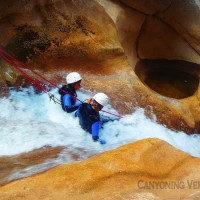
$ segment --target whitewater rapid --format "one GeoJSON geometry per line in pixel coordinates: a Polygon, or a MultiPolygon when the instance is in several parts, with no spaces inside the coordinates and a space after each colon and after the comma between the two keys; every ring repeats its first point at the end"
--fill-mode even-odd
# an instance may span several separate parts
{"type": "MultiPolygon", "coordinates": [[[[11,90],[9,97],[0,98],[0,138],[0,156],[9,155],[13,155],[31,151],[46,146],[50,146],[54,147],[59,146],[63,146],[70,147],[71,151],[74,149],[79,148],[96,153],[103,152],[131,142],[146,138],[159,138],[166,141],[175,147],[193,156],[200,157],[200,135],[188,135],[183,132],[174,132],[159,124],[154,120],[147,119],[144,114],[144,109],[138,108],[135,112],[120,119],[105,113],[101,113],[104,118],[106,117],[115,120],[104,124],[100,137],[108,142],[104,145],[92,141],[91,135],[82,130],[79,125],[78,120],[73,113],[68,114],[62,110],[60,105],[49,100],[49,96],[45,93],[39,94],[35,94],[34,90],[31,88],[20,90],[22,91],[11,90]]],[[[83,100],[92,95],[90,92],[82,91],[78,93],[79,99],[83,100]]],[[[118,113],[109,105],[103,109],[113,113],[118,113]]],[[[50,91],[59,99],[57,88],[50,91]]],[[[67,154],[64,161],[67,161],[67,154]]]]}

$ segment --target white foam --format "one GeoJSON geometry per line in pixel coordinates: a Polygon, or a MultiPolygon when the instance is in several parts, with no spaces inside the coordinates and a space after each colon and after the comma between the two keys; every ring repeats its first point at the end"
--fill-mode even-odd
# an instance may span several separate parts
{"type": "MultiPolygon", "coordinates": [[[[61,109],[61,106],[50,101],[47,94],[35,94],[32,88],[31,88],[20,91],[11,91],[11,96],[8,98],[1,98],[0,101],[0,131],[0,156],[7,155],[12,155],[30,151],[45,146],[67,146],[72,148],[82,148],[92,152],[100,152],[115,148],[127,143],[145,138],[159,138],[168,142],[174,146],[194,156],[200,157],[200,150],[198,147],[200,144],[200,135],[187,135],[182,132],[175,132],[164,127],[145,117],[143,109],[139,108],[137,111],[130,115],[125,116],[122,119],[106,123],[101,131],[101,138],[107,141],[106,145],[101,145],[98,143],[92,141],[91,135],[83,131],[79,126],[78,119],[74,117],[74,113],[68,114],[61,109]]],[[[83,100],[92,95],[85,92],[78,92],[79,99],[83,100]]],[[[111,112],[118,113],[110,105],[104,109],[111,112]]],[[[108,114],[102,113],[104,117],[109,117],[113,120],[117,118],[108,114]]],[[[56,88],[50,92],[59,98],[56,88]]]]}

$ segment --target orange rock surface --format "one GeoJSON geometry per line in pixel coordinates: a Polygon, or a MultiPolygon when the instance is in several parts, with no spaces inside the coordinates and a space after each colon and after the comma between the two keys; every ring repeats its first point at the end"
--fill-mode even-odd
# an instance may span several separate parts
{"type": "Polygon", "coordinates": [[[51,200],[70,199],[135,199],[139,200],[142,199],[192,199],[197,198],[200,192],[200,166],[200,160],[176,149],[167,143],[158,139],[146,139],[123,146],[115,150],[109,151],[80,162],[58,166],[44,173],[13,182],[4,186],[0,187],[0,199],[5,200],[14,199],[19,200],[23,199],[32,200],[42,200],[47,199],[51,200]]]}
{"type": "MultiPolygon", "coordinates": [[[[104,0],[78,1],[65,1],[61,0],[51,1],[46,0],[40,1],[14,1],[0,1],[0,26],[1,32],[0,45],[11,54],[36,69],[52,81],[58,84],[65,83],[65,77],[68,72],[79,71],[83,76],[83,88],[95,92],[102,91],[108,94],[111,99],[112,106],[122,114],[132,113],[137,106],[143,107],[150,118],[155,114],[158,122],[167,126],[169,128],[190,133],[200,133],[200,95],[199,80],[200,76],[199,67],[200,62],[198,37],[199,39],[199,22],[198,17],[200,12],[197,1],[171,1],[167,0],[161,1],[155,0],[148,3],[144,0],[132,1],[127,0],[115,1],[104,0]],[[156,67],[152,65],[147,66],[147,72],[141,67],[141,73],[136,73],[136,67],[141,62],[148,60],[152,61],[160,59],[164,63],[173,62],[169,66],[172,70],[173,81],[170,81],[170,75],[165,74],[168,81],[163,85],[162,79],[158,79],[153,83],[147,84],[142,78],[147,78],[147,73],[156,67]],[[192,84],[187,80],[183,79],[176,82],[174,74],[177,69],[194,77],[192,83],[197,80],[195,91],[191,90],[192,84]],[[174,65],[178,60],[188,63],[186,65],[174,65]],[[157,82],[157,90],[150,86],[157,82]],[[187,87],[179,88],[180,85],[186,83],[187,87]]],[[[26,88],[30,83],[22,78],[17,71],[1,60],[0,83],[2,95],[6,95],[6,86],[18,86],[23,84],[26,88]]],[[[156,69],[164,68],[164,65],[157,65],[156,69]]]]}

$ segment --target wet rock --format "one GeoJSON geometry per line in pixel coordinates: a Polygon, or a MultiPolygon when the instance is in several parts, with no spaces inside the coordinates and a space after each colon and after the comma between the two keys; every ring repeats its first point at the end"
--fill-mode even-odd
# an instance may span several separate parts
{"type": "Polygon", "coordinates": [[[28,170],[29,166],[30,168],[46,162],[51,159],[56,159],[61,151],[65,148],[63,147],[54,147],[56,148],[50,147],[43,147],[43,148],[35,150],[31,152],[10,156],[1,156],[0,159],[0,185],[4,185],[9,182],[20,178],[23,178],[34,173],[34,169],[32,172],[30,169],[28,173],[28,170]]]}
{"type": "MultiPolygon", "coordinates": [[[[178,63],[178,60],[189,61],[188,68],[180,62],[178,67],[183,74],[187,70],[188,75],[192,74],[195,86],[190,88],[191,84],[186,84],[189,96],[178,93],[181,91],[174,91],[177,96],[170,96],[161,92],[160,91],[159,95],[155,93],[156,88],[152,89],[152,82],[148,84],[141,80],[146,71],[140,72],[139,80],[133,76],[132,89],[130,93],[134,93],[134,97],[130,96],[132,100],[132,106],[137,104],[145,108],[147,115],[150,115],[149,110],[156,114],[158,122],[166,125],[170,128],[184,131],[188,133],[200,133],[200,131],[197,125],[199,121],[200,104],[199,103],[199,88],[198,84],[199,80],[199,67],[197,64],[195,71],[193,67],[189,67],[199,63],[199,46],[198,42],[195,43],[199,36],[196,30],[199,29],[198,17],[200,12],[198,2],[194,1],[150,1],[136,1],[122,0],[117,2],[109,1],[99,1],[109,15],[115,23],[119,35],[119,39],[123,47],[129,63],[132,67],[138,76],[138,71],[144,70],[144,66],[139,69],[138,62],[144,60],[152,60],[152,62],[159,62],[159,60],[166,60],[167,65],[175,70],[178,68],[174,66],[174,63],[178,63]]],[[[153,73],[152,77],[149,76],[149,79],[159,82],[159,76],[153,73]]],[[[161,86],[156,86],[161,91],[166,92],[166,88],[161,86]]],[[[165,79],[169,78],[169,72],[166,72],[165,79]]],[[[178,82],[179,75],[173,80],[178,82]]],[[[162,65],[158,67],[160,71],[163,70],[162,65]]]]}
{"type": "Polygon", "coordinates": [[[168,0],[163,1],[155,0],[148,1],[146,0],[137,0],[133,1],[129,0],[119,0],[122,2],[131,8],[132,8],[141,12],[147,15],[154,15],[160,12],[162,12],[169,8],[173,3],[172,1],[168,0]]]}
{"type": "MultiPolygon", "coordinates": [[[[2,36],[0,39],[1,46],[10,53],[44,75],[49,79],[57,84],[65,83],[65,77],[68,72],[75,71],[79,71],[83,76],[83,87],[95,93],[103,90],[111,99],[111,104],[115,108],[122,114],[130,114],[139,106],[144,108],[148,116],[156,115],[158,122],[165,125],[169,128],[182,131],[189,133],[200,133],[198,124],[200,120],[199,91],[198,83],[199,79],[199,67],[196,67],[194,75],[196,79],[194,86],[190,91],[191,84],[182,87],[184,91],[189,90],[187,94],[176,90],[173,91],[173,95],[168,95],[161,91],[166,91],[164,86],[156,88],[152,86],[152,79],[156,79],[154,83],[159,81],[159,76],[154,76],[149,73],[146,83],[138,75],[135,69],[137,67],[138,72],[138,62],[144,60],[168,60],[175,61],[180,60],[190,62],[191,65],[200,63],[198,38],[199,38],[199,9],[197,1],[171,1],[167,0],[163,1],[131,1],[127,0],[115,1],[103,0],[89,1],[85,0],[81,1],[64,1],[60,0],[52,1],[45,0],[41,1],[15,1],[0,2],[0,27],[2,36]]],[[[16,82],[11,81],[3,75],[4,85],[12,86],[21,85],[27,86],[31,83],[24,83],[24,79],[15,72],[14,76],[19,77],[16,82]]],[[[188,65],[187,74],[193,74],[194,71],[188,65]]],[[[179,75],[174,75],[174,82],[179,79],[179,75]]],[[[6,73],[13,68],[10,66],[6,68],[6,73]]],[[[179,66],[181,72],[185,70],[185,67],[179,66]]],[[[172,72],[174,67],[171,61],[170,66],[172,72]]],[[[172,75],[166,72],[167,78],[172,75]]]]}
{"type": "MultiPolygon", "coordinates": [[[[132,10],[133,13],[138,12],[146,18],[142,25],[139,36],[139,42],[138,47],[139,53],[141,58],[146,59],[160,59],[164,58],[171,59],[176,59],[199,63],[199,46],[198,42],[199,36],[199,31],[198,31],[200,27],[198,22],[199,18],[199,2],[194,0],[188,1],[175,1],[163,0],[165,1],[154,0],[150,2],[145,0],[140,1],[140,0],[133,1],[127,0],[121,0],[122,4],[128,7],[127,11],[128,10],[132,10]]],[[[126,14],[126,8],[125,11],[126,14]]]]}
{"type": "Polygon", "coordinates": [[[199,169],[200,160],[176,149],[167,143],[157,139],[146,139],[119,148],[96,156],[81,162],[67,165],[62,165],[48,171],[22,180],[16,181],[7,185],[0,187],[0,199],[4,200],[11,199],[26,199],[30,200],[51,199],[57,200],[64,199],[123,199],[121,198],[129,199],[158,199],[184,199],[198,196],[200,190],[199,179],[199,169]]]}

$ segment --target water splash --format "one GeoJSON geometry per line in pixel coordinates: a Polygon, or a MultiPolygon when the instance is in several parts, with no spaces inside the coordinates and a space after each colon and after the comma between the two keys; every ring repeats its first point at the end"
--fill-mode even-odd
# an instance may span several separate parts
{"type": "MultiPolygon", "coordinates": [[[[107,141],[107,145],[101,145],[98,143],[92,141],[91,135],[82,130],[79,125],[78,120],[72,112],[70,114],[63,112],[60,105],[49,101],[48,95],[44,94],[35,94],[33,88],[30,88],[19,91],[11,90],[9,98],[0,98],[0,119],[1,117],[0,126],[1,131],[0,134],[1,138],[0,143],[0,156],[7,155],[13,155],[31,151],[46,146],[50,146],[54,147],[59,146],[67,146],[73,148],[81,148],[89,151],[93,151],[97,153],[112,149],[134,141],[146,138],[159,138],[166,141],[175,147],[194,156],[200,157],[200,150],[198,147],[200,143],[200,135],[188,135],[183,132],[175,132],[164,127],[145,117],[144,110],[140,108],[135,112],[130,115],[125,116],[121,119],[115,120],[117,118],[104,113],[102,113],[103,118],[110,118],[111,122],[105,123],[101,132],[101,138],[107,141]]],[[[86,91],[78,93],[79,99],[83,100],[92,95],[86,91]]],[[[105,109],[106,111],[117,113],[109,104],[105,109]]],[[[59,98],[59,96],[55,89],[50,92],[59,98]]]]}

